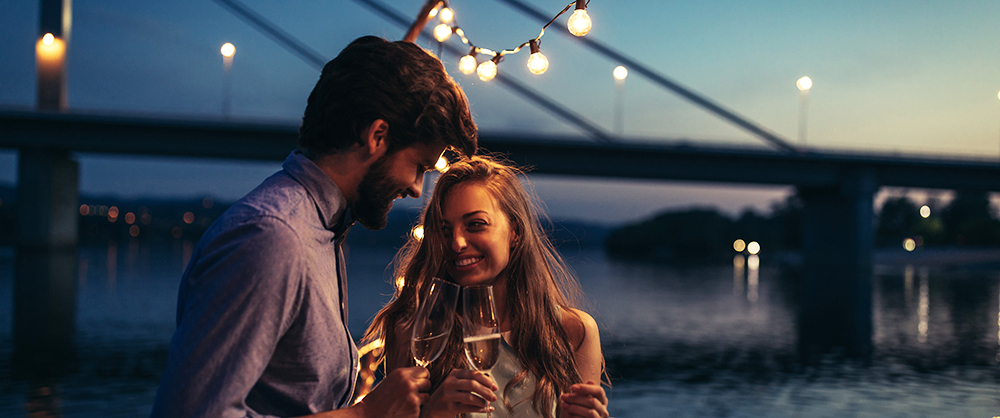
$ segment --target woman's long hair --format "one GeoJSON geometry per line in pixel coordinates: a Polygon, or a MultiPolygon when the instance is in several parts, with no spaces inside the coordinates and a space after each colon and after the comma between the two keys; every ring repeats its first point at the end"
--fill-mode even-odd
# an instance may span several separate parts
{"type": "MultiPolygon", "coordinates": [[[[535,201],[522,185],[523,171],[486,156],[474,156],[453,164],[438,180],[428,206],[422,215],[423,239],[411,237],[404,248],[398,253],[395,262],[397,278],[402,278],[402,285],[397,287],[393,298],[375,317],[363,340],[365,344],[382,339],[385,347],[381,361],[388,358],[398,367],[413,363],[409,355],[410,332],[418,305],[418,295],[422,295],[433,277],[448,278],[444,263],[448,256],[450,238],[441,233],[443,203],[455,186],[472,183],[483,185],[498,204],[518,238],[514,243],[506,270],[506,305],[502,309],[508,316],[512,346],[525,370],[510,381],[503,390],[504,404],[509,409],[514,408],[507,400],[509,390],[525,380],[528,371],[537,376],[538,382],[532,397],[533,408],[543,416],[550,418],[554,400],[580,380],[574,354],[582,340],[571,342],[562,325],[562,315],[569,315],[568,320],[580,320],[572,310],[582,295],[579,285],[541,228],[535,201]]],[[[429,366],[432,384],[435,389],[453,368],[468,368],[463,359],[460,325],[456,324],[445,353],[429,366]]]]}

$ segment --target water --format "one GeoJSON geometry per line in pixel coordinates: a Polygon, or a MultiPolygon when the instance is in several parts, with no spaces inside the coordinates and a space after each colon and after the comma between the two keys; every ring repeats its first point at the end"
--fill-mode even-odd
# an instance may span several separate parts
{"type": "MultiPolygon", "coordinates": [[[[901,266],[878,266],[874,280],[873,354],[868,359],[852,359],[832,353],[811,362],[802,362],[797,346],[798,278],[764,260],[759,270],[735,275],[734,266],[669,267],[608,261],[600,251],[566,253],[590,300],[588,308],[602,327],[602,339],[612,384],[610,413],[617,418],[666,416],[689,417],[992,417],[1000,414],[1000,269],[956,270],[901,266]]],[[[80,250],[76,342],[77,358],[62,378],[28,382],[13,377],[11,359],[12,251],[0,249],[0,331],[0,417],[52,416],[75,417],[148,417],[173,331],[177,285],[192,244],[179,242],[169,247],[152,247],[129,243],[80,250]]],[[[392,290],[387,266],[394,252],[360,247],[349,250],[350,328],[357,338],[392,290]]]]}

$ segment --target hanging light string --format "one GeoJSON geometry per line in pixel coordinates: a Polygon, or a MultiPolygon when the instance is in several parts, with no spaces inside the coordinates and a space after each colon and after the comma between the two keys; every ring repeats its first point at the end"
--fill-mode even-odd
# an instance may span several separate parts
{"type": "Polygon", "coordinates": [[[523,43],[512,49],[505,49],[498,52],[487,48],[478,47],[465,36],[465,31],[456,24],[453,11],[446,0],[443,0],[440,7],[436,7],[430,11],[430,18],[439,17],[442,22],[433,29],[434,37],[442,44],[453,34],[459,36],[463,43],[470,46],[470,52],[459,60],[459,70],[465,74],[476,72],[482,81],[491,81],[497,75],[497,64],[503,60],[506,55],[517,53],[526,46],[530,48],[531,53],[527,62],[528,70],[535,74],[542,74],[548,69],[548,60],[540,51],[540,42],[547,28],[571,8],[575,6],[575,10],[567,22],[568,30],[575,36],[582,37],[588,33],[592,25],[591,20],[586,10],[589,0],[575,0],[569,4],[547,23],[543,27],[538,36],[523,43]],[[486,55],[491,57],[480,63],[477,59],[477,55],[486,55]]]}

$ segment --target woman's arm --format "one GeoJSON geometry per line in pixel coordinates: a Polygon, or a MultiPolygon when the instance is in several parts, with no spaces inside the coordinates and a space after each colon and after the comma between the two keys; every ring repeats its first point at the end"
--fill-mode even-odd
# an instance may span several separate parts
{"type": "Polygon", "coordinates": [[[563,394],[560,398],[559,416],[563,418],[570,417],[601,417],[605,418],[609,416],[607,408],[608,400],[604,391],[600,384],[603,365],[599,332],[596,322],[588,313],[572,308],[573,315],[563,315],[563,326],[571,342],[578,342],[575,351],[575,358],[578,372],[583,382],[574,385],[570,388],[570,392],[563,394]]]}

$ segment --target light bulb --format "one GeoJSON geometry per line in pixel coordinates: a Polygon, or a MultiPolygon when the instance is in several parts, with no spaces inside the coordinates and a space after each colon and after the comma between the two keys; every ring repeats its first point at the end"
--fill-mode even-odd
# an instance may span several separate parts
{"type": "Polygon", "coordinates": [[[797,80],[796,85],[800,91],[806,91],[812,88],[812,81],[809,77],[805,76],[797,80]]]}
{"type": "Polygon", "coordinates": [[[443,156],[440,156],[434,168],[440,172],[446,172],[449,167],[449,163],[447,159],[443,156]]]}
{"type": "Polygon", "coordinates": [[[628,73],[628,70],[623,66],[617,66],[613,71],[613,75],[616,80],[623,80],[627,77],[628,73]]]}
{"type": "Polygon", "coordinates": [[[225,57],[230,57],[234,56],[235,50],[234,44],[226,42],[228,43],[223,44],[220,50],[221,54],[225,57]]]}
{"type": "Polygon", "coordinates": [[[531,53],[527,61],[527,66],[530,72],[534,74],[543,74],[547,69],[549,64],[547,59],[540,51],[538,38],[529,42],[530,49],[531,53]]]}
{"type": "Polygon", "coordinates": [[[567,25],[570,33],[576,36],[581,37],[585,35],[591,30],[592,22],[586,10],[581,8],[575,10],[568,20],[567,25]]]}
{"type": "Polygon", "coordinates": [[[41,42],[45,45],[52,45],[55,39],[52,33],[46,33],[43,37],[41,42]]]}
{"type": "Polygon", "coordinates": [[[496,63],[491,60],[487,60],[480,64],[477,69],[477,73],[479,77],[482,81],[489,81],[493,79],[497,74],[497,67],[496,63]]]}
{"type": "Polygon", "coordinates": [[[476,71],[477,67],[477,63],[476,58],[471,54],[464,56],[460,59],[459,66],[460,71],[465,74],[470,74],[476,71]]]}
{"type": "Polygon", "coordinates": [[[453,31],[451,27],[443,23],[438,25],[434,29],[434,36],[439,42],[443,42],[447,40],[451,35],[453,31]]]}
{"type": "Polygon", "coordinates": [[[454,16],[453,12],[450,8],[446,7],[445,7],[440,10],[439,16],[440,14],[440,20],[445,23],[449,23],[453,20],[454,16]]]}
{"type": "Polygon", "coordinates": [[[543,74],[547,70],[549,63],[546,57],[540,52],[536,52],[531,54],[528,59],[527,64],[528,70],[534,74],[543,74]]]}

